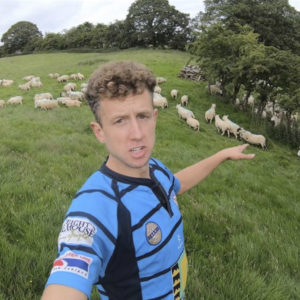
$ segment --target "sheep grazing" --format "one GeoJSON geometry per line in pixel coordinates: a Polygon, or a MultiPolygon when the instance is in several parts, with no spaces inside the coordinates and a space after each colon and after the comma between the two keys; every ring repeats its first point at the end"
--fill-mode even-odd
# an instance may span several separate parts
{"type": "Polygon", "coordinates": [[[57,78],[56,80],[61,83],[61,82],[65,82],[69,80],[70,77],[67,75],[62,75],[58,77],[57,78]]]}
{"type": "Polygon", "coordinates": [[[76,90],[77,86],[76,83],[68,83],[64,86],[63,90],[64,88],[64,91],[68,92],[76,90]]]}
{"type": "Polygon", "coordinates": [[[167,81],[164,77],[156,77],[156,83],[158,84],[163,83],[167,81]]]}
{"type": "Polygon", "coordinates": [[[61,75],[58,73],[51,73],[48,75],[52,78],[57,78],[61,75]]]}
{"type": "Polygon", "coordinates": [[[31,79],[28,83],[29,83],[31,87],[41,87],[42,85],[42,81],[41,83],[40,77],[35,77],[31,79]]]}
{"type": "Polygon", "coordinates": [[[78,100],[74,100],[70,99],[68,100],[64,100],[64,103],[63,104],[68,107],[80,107],[82,103],[82,102],[78,100]]]}
{"type": "Polygon", "coordinates": [[[186,122],[189,126],[195,130],[199,131],[200,128],[200,124],[198,120],[194,118],[193,118],[190,116],[188,116],[186,120],[186,122]]]}
{"type": "Polygon", "coordinates": [[[11,97],[7,102],[7,104],[22,104],[23,98],[22,96],[13,96],[15,97],[11,97]]]}
{"type": "Polygon", "coordinates": [[[217,129],[217,131],[223,135],[224,135],[226,131],[228,136],[229,137],[230,137],[230,133],[227,122],[223,121],[220,117],[219,115],[215,115],[215,125],[217,129]]]}
{"type": "Polygon", "coordinates": [[[11,86],[12,85],[14,81],[13,80],[3,79],[1,81],[1,86],[8,87],[6,86],[11,86]]]}
{"type": "Polygon", "coordinates": [[[59,103],[64,104],[67,102],[65,101],[73,100],[69,97],[59,97],[56,99],[59,103]]]}
{"type": "Polygon", "coordinates": [[[71,74],[70,77],[71,79],[76,80],[84,80],[84,78],[85,78],[83,74],[79,73],[73,73],[75,74],[71,74]]]}
{"type": "Polygon", "coordinates": [[[48,92],[47,93],[35,94],[34,99],[34,101],[39,101],[37,100],[45,99],[52,100],[53,98],[52,94],[48,92]]]}
{"type": "Polygon", "coordinates": [[[209,88],[210,94],[215,95],[222,95],[223,92],[222,91],[218,85],[216,84],[214,85],[209,85],[209,88]]]}
{"type": "Polygon", "coordinates": [[[0,108],[3,108],[5,105],[5,101],[4,100],[0,100],[0,108]]]}
{"type": "Polygon", "coordinates": [[[210,122],[210,125],[215,117],[216,113],[215,108],[216,108],[216,104],[212,104],[211,108],[205,112],[205,118],[206,122],[210,122]]]}
{"type": "Polygon", "coordinates": [[[52,109],[56,107],[59,107],[58,102],[57,100],[41,99],[42,100],[37,100],[35,103],[35,108],[40,108],[44,110],[47,110],[52,109]]]}
{"type": "Polygon", "coordinates": [[[29,81],[36,76],[33,75],[29,75],[22,78],[24,79],[22,80],[29,81]]]}
{"type": "Polygon", "coordinates": [[[278,115],[274,114],[271,119],[271,123],[272,121],[274,123],[274,127],[276,127],[281,123],[281,119],[278,115]]]}
{"type": "Polygon", "coordinates": [[[166,98],[162,96],[158,93],[155,93],[154,91],[153,96],[153,103],[154,107],[159,107],[163,109],[168,107],[168,102],[166,98]]]}
{"type": "Polygon", "coordinates": [[[176,99],[178,95],[178,90],[176,89],[172,89],[170,93],[171,97],[174,99],[176,99]]]}
{"type": "Polygon", "coordinates": [[[247,102],[249,106],[254,106],[254,101],[255,101],[253,96],[251,95],[250,95],[247,102]]]}
{"type": "Polygon", "coordinates": [[[26,91],[30,90],[31,85],[30,82],[30,81],[24,84],[21,84],[17,87],[20,89],[24,91],[26,91]]]}
{"type": "Polygon", "coordinates": [[[188,104],[188,95],[183,95],[181,98],[181,105],[183,106],[187,106],[188,104]]]}
{"type": "Polygon", "coordinates": [[[299,152],[298,150],[297,156],[300,157],[300,146],[299,148],[299,152]]]}
{"type": "Polygon", "coordinates": [[[189,117],[195,118],[195,117],[194,113],[190,110],[187,109],[183,107],[179,104],[176,105],[176,106],[179,117],[185,120],[189,117]]]}
{"type": "Polygon", "coordinates": [[[229,132],[233,134],[237,140],[239,134],[239,130],[241,127],[235,123],[230,120],[229,121],[228,115],[225,115],[222,117],[223,121],[227,122],[228,126],[229,132]]]}
{"type": "Polygon", "coordinates": [[[263,135],[259,135],[253,134],[250,132],[243,129],[240,129],[239,131],[241,138],[245,141],[250,144],[259,145],[264,149],[266,148],[266,139],[263,135]]]}
{"type": "MultiPolygon", "coordinates": [[[[85,99],[85,94],[83,92],[79,91],[70,91],[68,92],[67,92],[65,96],[69,97],[73,100],[75,100],[84,101],[85,99]]],[[[62,96],[64,95],[62,92],[62,96]]]]}
{"type": "Polygon", "coordinates": [[[154,92],[160,94],[161,94],[162,88],[161,90],[161,86],[160,88],[157,84],[154,88],[154,92]]]}

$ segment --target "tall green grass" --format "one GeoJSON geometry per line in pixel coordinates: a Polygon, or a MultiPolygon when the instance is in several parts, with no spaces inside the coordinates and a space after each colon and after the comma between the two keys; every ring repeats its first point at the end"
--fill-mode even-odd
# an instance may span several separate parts
{"type": "MultiPolygon", "coordinates": [[[[0,220],[0,299],[39,299],[56,255],[56,243],[64,215],[73,196],[90,174],[100,167],[107,154],[103,146],[97,142],[90,129],[89,124],[93,117],[86,103],[80,108],[60,107],[51,111],[34,110],[33,98],[35,93],[50,92],[57,98],[63,86],[50,78],[47,73],[69,74],[80,71],[87,77],[101,64],[111,60],[133,60],[146,64],[158,76],[166,76],[167,82],[161,85],[163,94],[169,99],[169,108],[158,112],[157,141],[153,155],[161,160],[175,172],[188,165],[208,156],[225,147],[241,144],[238,140],[219,135],[213,124],[205,124],[204,113],[215,101],[219,115],[229,114],[230,118],[247,129],[266,134],[249,116],[236,111],[218,99],[208,95],[205,83],[196,83],[178,78],[178,73],[189,59],[188,54],[174,51],[142,50],[128,50],[110,53],[70,54],[64,53],[28,55],[0,59],[0,78],[15,79],[13,87],[0,87],[0,99],[7,100],[10,96],[24,95],[24,104],[17,106],[7,106],[0,110],[0,200],[1,205],[0,220]],[[189,107],[200,121],[200,132],[193,131],[178,117],[175,107],[176,101],[170,99],[169,93],[172,88],[178,88],[180,95],[188,94],[190,98],[189,107]],[[43,86],[23,93],[16,86],[23,82],[22,77],[31,74],[42,77],[43,86]]],[[[267,136],[268,150],[264,151],[251,145],[246,151],[256,153],[255,159],[250,161],[228,161],[221,165],[202,183],[179,198],[179,204],[183,215],[186,244],[189,262],[189,273],[187,289],[187,299],[234,299],[273,300],[300,299],[300,265],[299,261],[300,237],[300,207],[299,170],[300,160],[292,150],[273,141],[271,136],[267,136]]],[[[92,299],[99,299],[94,290],[92,299]]]]}

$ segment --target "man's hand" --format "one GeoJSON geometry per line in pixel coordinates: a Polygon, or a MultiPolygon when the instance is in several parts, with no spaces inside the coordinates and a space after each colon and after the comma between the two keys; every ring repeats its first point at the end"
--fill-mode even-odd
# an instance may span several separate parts
{"type": "Polygon", "coordinates": [[[241,145],[229,148],[226,148],[220,151],[221,152],[225,159],[237,160],[242,159],[253,159],[255,156],[255,154],[244,154],[243,151],[250,145],[248,144],[245,144],[241,145]]]}

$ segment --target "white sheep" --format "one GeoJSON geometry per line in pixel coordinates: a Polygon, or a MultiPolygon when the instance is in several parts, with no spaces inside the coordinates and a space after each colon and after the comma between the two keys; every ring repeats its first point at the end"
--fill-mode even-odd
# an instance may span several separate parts
{"type": "Polygon", "coordinates": [[[84,80],[84,78],[85,78],[83,74],[79,73],[73,73],[75,74],[71,74],[70,77],[71,79],[78,80],[84,80]]]}
{"type": "Polygon", "coordinates": [[[0,108],[3,108],[5,105],[5,101],[4,100],[0,100],[0,108]]]}
{"type": "Polygon", "coordinates": [[[181,105],[183,106],[187,106],[188,104],[188,95],[183,95],[181,98],[181,105]]]}
{"type": "Polygon", "coordinates": [[[168,107],[168,102],[166,98],[167,97],[164,97],[157,93],[153,93],[153,104],[155,107],[159,107],[163,109],[168,107]]]}
{"type": "Polygon", "coordinates": [[[239,131],[241,127],[237,124],[231,121],[228,117],[228,115],[225,115],[222,117],[223,121],[227,122],[228,126],[229,132],[233,134],[237,140],[239,133],[239,131]]]}
{"type": "Polygon", "coordinates": [[[249,106],[253,106],[254,104],[255,99],[254,99],[253,95],[250,95],[247,102],[249,106]]]}
{"type": "Polygon", "coordinates": [[[78,100],[74,100],[70,99],[68,100],[64,100],[64,105],[66,105],[68,107],[81,107],[79,106],[83,103],[82,102],[78,100]]]}
{"type": "Polygon", "coordinates": [[[195,130],[199,131],[200,127],[200,124],[198,120],[194,118],[193,118],[190,116],[188,116],[186,120],[187,124],[195,130]]]}
{"type": "Polygon", "coordinates": [[[51,73],[48,75],[52,78],[57,78],[61,75],[58,73],[51,73]]]}
{"type": "Polygon", "coordinates": [[[68,76],[70,75],[62,75],[58,77],[57,76],[57,81],[60,82],[64,82],[68,81],[70,77],[68,76]]]}
{"type": "MultiPolygon", "coordinates": [[[[79,91],[71,91],[67,92],[65,96],[67,96],[74,100],[84,101],[85,99],[85,94],[83,92],[79,91]]],[[[63,97],[63,95],[65,94],[61,93],[63,97]]]]}
{"type": "Polygon", "coordinates": [[[208,122],[212,123],[213,120],[216,114],[216,109],[215,111],[216,105],[217,104],[212,104],[210,109],[208,109],[205,113],[205,118],[206,122],[208,122]]]}
{"type": "Polygon", "coordinates": [[[67,102],[65,101],[73,100],[69,97],[59,97],[56,99],[59,103],[64,104],[67,102]]]}
{"type": "Polygon", "coordinates": [[[222,95],[223,92],[222,91],[218,85],[216,84],[212,85],[209,85],[209,88],[210,94],[217,95],[222,95]]]}
{"type": "Polygon", "coordinates": [[[156,77],[156,83],[158,84],[163,83],[167,81],[164,77],[156,77]]]}
{"type": "Polygon", "coordinates": [[[22,96],[13,96],[15,97],[11,97],[7,102],[7,104],[22,104],[23,98],[22,96]]]}
{"type": "Polygon", "coordinates": [[[39,108],[38,107],[44,110],[52,109],[59,106],[57,100],[42,99],[35,102],[35,108],[39,108]]]}
{"type": "Polygon", "coordinates": [[[76,90],[77,86],[76,83],[70,83],[72,82],[68,83],[64,86],[64,87],[63,89],[67,92],[76,90]]]}
{"type": "Polygon", "coordinates": [[[161,86],[160,88],[157,84],[154,88],[154,92],[160,94],[161,94],[162,88],[161,90],[161,86]]]}
{"type": "Polygon", "coordinates": [[[3,86],[8,87],[6,86],[11,86],[12,85],[14,81],[12,80],[6,79],[2,79],[1,84],[3,86]]]}
{"type": "Polygon", "coordinates": [[[29,81],[36,76],[32,75],[29,75],[24,77],[23,76],[23,80],[29,81]]]}
{"type": "Polygon", "coordinates": [[[174,99],[176,99],[178,95],[178,90],[176,89],[172,89],[170,93],[171,97],[174,99]]]}
{"type": "Polygon", "coordinates": [[[274,122],[274,127],[276,127],[281,123],[281,119],[278,115],[274,114],[271,119],[271,122],[274,122]]]}
{"type": "Polygon", "coordinates": [[[228,136],[229,137],[230,137],[230,133],[227,122],[223,121],[220,117],[219,115],[215,115],[215,125],[217,129],[217,131],[223,135],[224,135],[226,131],[228,136]]]}
{"type": "Polygon", "coordinates": [[[84,80],[85,78],[83,74],[79,73],[77,73],[78,80],[84,80]]]}
{"type": "Polygon", "coordinates": [[[262,135],[260,135],[254,134],[250,132],[243,129],[242,128],[239,132],[242,139],[250,144],[259,145],[264,149],[266,148],[266,138],[262,135]]]}
{"type": "Polygon", "coordinates": [[[43,99],[47,99],[49,100],[53,99],[53,97],[51,93],[47,92],[45,93],[35,94],[34,98],[34,102],[35,101],[43,99]]]}
{"type": "Polygon", "coordinates": [[[29,80],[27,83],[21,84],[18,86],[18,88],[24,91],[26,91],[30,90],[31,85],[29,80]]]}
{"type": "Polygon", "coordinates": [[[194,113],[190,110],[187,109],[183,107],[179,104],[176,105],[176,106],[179,117],[185,120],[189,117],[195,118],[195,117],[194,113]]]}
{"type": "Polygon", "coordinates": [[[300,157],[300,147],[299,145],[299,150],[297,154],[298,157],[300,157]]]}
{"type": "Polygon", "coordinates": [[[32,78],[29,82],[31,87],[41,87],[43,85],[40,79],[40,77],[36,77],[32,78]]]}

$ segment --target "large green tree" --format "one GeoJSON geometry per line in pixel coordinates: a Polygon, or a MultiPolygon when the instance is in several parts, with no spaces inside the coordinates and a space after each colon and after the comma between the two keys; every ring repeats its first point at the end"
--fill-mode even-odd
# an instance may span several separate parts
{"type": "Polygon", "coordinates": [[[250,25],[259,36],[259,42],[263,42],[267,46],[274,46],[282,50],[290,50],[299,55],[300,55],[300,13],[290,6],[287,0],[205,0],[206,11],[202,19],[204,24],[210,24],[220,20],[229,28],[234,28],[236,23],[243,25],[250,25]]]}
{"type": "Polygon", "coordinates": [[[164,46],[168,46],[172,48],[183,49],[190,37],[189,20],[188,15],[180,12],[169,4],[168,0],[137,0],[130,6],[126,21],[128,32],[132,46],[151,46],[155,47],[164,46]]]}
{"type": "Polygon", "coordinates": [[[36,25],[30,22],[24,21],[20,21],[9,28],[7,32],[3,34],[1,41],[3,42],[4,46],[5,52],[9,54],[17,52],[30,51],[34,50],[37,41],[42,38],[42,34],[36,25]]]}

